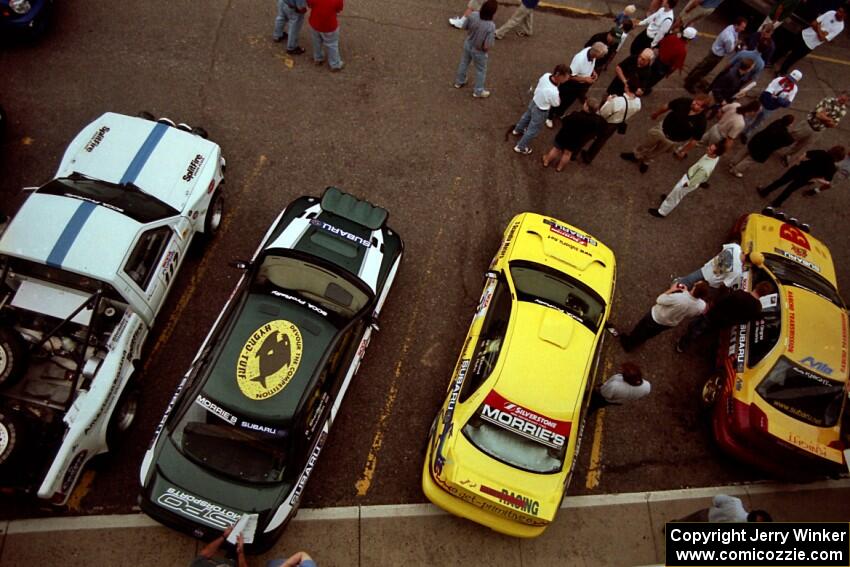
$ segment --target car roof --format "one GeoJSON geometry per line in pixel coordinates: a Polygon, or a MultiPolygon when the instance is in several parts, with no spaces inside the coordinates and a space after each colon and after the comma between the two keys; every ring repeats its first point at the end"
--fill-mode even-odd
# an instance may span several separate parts
{"type": "Polygon", "coordinates": [[[179,211],[183,211],[189,196],[202,176],[200,168],[215,165],[210,163],[218,148],[216,144],[193,134],[165,124],[139,118],[108,112],[84,128],[69,146],[56,177],[66,177],[76,172],[89,177],[120,185],[131,183],[179,211]]]}
{"type": "Polygon", "coordinates": [[[833,380],[848,381],[848,313],[814,292],[791,286],[782,286],[781,290],[785,299],[784,314],[785,335],[784,354],[797,363],[812,369],[833,380]]]}
{"type": "Polygon", "coordinates": [[[0,241],[0,253],[9,255],[53,266],[111,283],[120,269],[142,225],[117,211],[83,200],[57,195],[34,193],[29,196],[8,226],[0,241]]]}
{"type": "Polygon", "coordinates": [[[203,388],[205,395],[239,416],[266,423],[287,424],[293,420],[300,406],[301,399],[314,383],[313,379],[324,360],[326,351],[333,342],[338,329],[323,316],[293,301],[271,295],[251,293],[247,297],[228,333],[218,354],[213,361],[203,388]],[[255,374],[240,371],[240,365],[262,363],[263,358],[260,348],[276,329],[278,334],[271,338],[272,344],[287,337],[290,368],[294,366],[294,371],[280,390],[260,399],[279,385],[273,378],[266,380],[264,391],[260,386],[261,382],[255,374]]]}
{"type": "Polygon", "coordinates": [[[574,418],[578,410],[578,400],[583,396],[588,370],[592,360],[595,335],[581,323],[566,313],[531,302],[515,302],[514,307],[514,320],[506,339],[493,388],[510,401],[521,405],[551,418],[566,421],[574,418]]]}

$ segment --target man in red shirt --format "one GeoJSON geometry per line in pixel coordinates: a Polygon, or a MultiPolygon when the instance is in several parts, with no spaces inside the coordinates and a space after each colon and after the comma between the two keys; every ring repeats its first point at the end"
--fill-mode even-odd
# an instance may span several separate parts
{"type": "Polygon", "coordinates": [[[343,0],[306,0],[310,9],[309,22],[312,29],[313,59],[317,65],[323,64],[325,57],[323,51],[323,46],[327,53],[328,62],[332,72],[343,70],[344,64],[339,55],[339,25],[337,16],[343,9],[343,0]]]}
{"type": "MultiPolygon", "coordinates": [[[[688,43],[695,38],[697,34],[697,30],[692,27],[687,27],[679,33],[670,34],[664,37],[659,43],[659,47],[658,54],[653,63],[652,68],[652,74],[649,83],[650,89],[663,79],[669,77],[673,72],[678,70],[681,74],[687,54],[688,43]]],[[[648,94],[649,89],[645,89],[645,94],[648,94]]]]}

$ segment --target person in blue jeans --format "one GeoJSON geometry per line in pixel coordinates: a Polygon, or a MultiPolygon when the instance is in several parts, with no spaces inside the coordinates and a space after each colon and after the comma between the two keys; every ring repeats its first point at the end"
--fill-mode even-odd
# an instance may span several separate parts
{"type": "Polygon", "coordinates": [[[312,29],[313,59],[317,65],[322,65],[325,58],[323,48],[327,53],[328,65],[333,72],[341,71],[345,65],[340,56],[339,43],[340,34],[339,29],[338,14],[344,9],[344,0],[306,0],[310,10],[309,23],[312,29]]]}
{"type": "Polygon", "coordinates": [[[462,88],[466,83],[469,64],[473,61],[476,71],[476,77],[473,96],[477,98],[487,98],[491,93],[485,87],[485,83],[488,59],[488,52],[495,42],[495,24],[492,20],[498,6],[497,0],[487,0],[482,6],[480,12],[472,12],[464,23],[464,29],[468,30],[454,84],[454,88],[462,88]]]}
{"type": "Polygon", "coordinates": [[[267,562],[267,567],[317,567],[315,562],[306,552],[301,551],[294,554],[284,561],[280,559],[272,559],[267,562]]]}
{"type": "Polygon", "coordinates": [[[514,147],[514,151],[523,155],[530,155],[533,151],[529,146],[530,142],[536,137],[545,121],[551,108],[560,106],[560,97],[558,86],[569,79],[571,74],[570,67],[565,64],[558,64],[552,72],[543,74],[539,79],[532,98],[527,109],[513,129],[512,134],[521,137],[514,147]]]}
{"type": "Polygon", "coordinates": [[[298,40],[304,19],[304,15],[307,10],[306,0],[278,0],[278,12],[275,22],[273,36],[274,42],[279,42],[286,38],[287,42],[286,50],[289,55],[301,55],[306,50],[298,45],[298,40]],[[288,30],[285,28],[288,22],[288,30]]]}

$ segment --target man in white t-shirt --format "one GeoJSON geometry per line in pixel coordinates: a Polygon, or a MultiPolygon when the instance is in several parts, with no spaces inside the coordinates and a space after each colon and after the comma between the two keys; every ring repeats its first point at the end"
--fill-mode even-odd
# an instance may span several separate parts
{"type": "Polygon", "coordinates": [[[639,22],[638,25],[647,26],[645,30],[635,37],[630,48],[630,54],[635,55],[647,48],[655,48],[671,28],[675,18],[673,10],[677,4],[679,0],[662,0],[661,6],[658,10],[639,22]]]}
{"type": "Polygon", "coordinates": [[[621,365],[621,372],[613,375],[599,388],[599,394],[603,400],[596,399],[594,405],[599,406],[609,404],[621,404],[642,398],[649,394],[651,390],[651,383],[643,378],[641,370],[635,363],[626,362],[621,365]]]}
{"type": "Polygon", "coordinates": [[[541,76],[527,109],[513,129],[512,134],[521,137],[514,148],[515,152],[525,155],[531,154],[532,150],[529,145],[539,132],[547,117],[550,107],[560,105],[560,98],[558,86],[570,77],[570,68],[563,64],[558,64],[552,73],[546,73],[541,76]]]}
{"type": "Polygon", "coordinates": [[[743,272],[743,262],[746,256],[739,244],[734,242],[723,245],[721,252],[707,262],[699,269],[686,276],[676,279],[675,281],[689,287],[700,281],[705,281],[713,288],[724,286],[730,289],[739,282],[743,272]]]}
{"type": "Polygon", "coordinates": [[[619,337],[622,347],[626,352],[630,352],[647,340],[679,324],[686,318],[693,317],[703,314],[707,308],[708,286],[703,283],[696,283],[690,290],[679,282],[674,282],[669,289],[657,297],[655,305],[635,326],[629,334],[620,333],[619,337]]]}
{"type": "Polygon", "coordinates": [[[787,74],[793,65],[812,51],[824,43],[832,41],[844,28],[844,20],[846,15],[845,6],[840,6],[835,10],[831,10],[822,14],[807,28],[795,37],[789,54],[779,69],[779,74],[783,75],[787,74]]]}
{"type": "Polygon", "coordinates": [[[573,58],[570,64],[570,76],[568,80],[560,84],[558,88],[561,103],[551,108],[545,125],[551,129],[554,125],[552,121],[555,117],[563,117],[571,105],[577,100],[584,100],[590,87],[599,78],[594,66],[597,60],[606,56],[608,52],[608,46],[601,42],[595,42],[594,44],[579,51],[573,58]]]}

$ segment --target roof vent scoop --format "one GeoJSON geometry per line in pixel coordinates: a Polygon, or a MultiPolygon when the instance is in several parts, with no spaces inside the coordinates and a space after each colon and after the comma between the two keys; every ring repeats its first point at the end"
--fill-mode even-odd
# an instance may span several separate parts
{"type": "Polygon", "coordinates": [[[356,198],[333,187],[328,187],[322,197],[321,204],[322,209],[361,225],[371,230],[376,230],[382,228],[387,220],[388,214],[387,210],[356,198]]]}
{"type": "Polygon", "coordinates": [[[542,317],[538,333],[540,338],[562,349],[566,349],[571,339],[576,323],[572,318],[554,309],[545,309],[542,317]]]}

